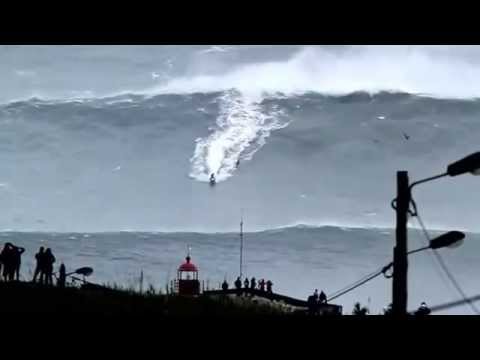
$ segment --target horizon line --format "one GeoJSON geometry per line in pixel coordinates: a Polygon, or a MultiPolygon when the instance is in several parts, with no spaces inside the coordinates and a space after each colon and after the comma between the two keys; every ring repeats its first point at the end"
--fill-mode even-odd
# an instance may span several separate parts
{"type": "MultiPolygon", "coordinates": [[[[118,229],[95,231],[71,231],[49,230],[37,230],[25,229],[27,230],[11,229],[0,229],[0,234],[9,233],[15,233],[64,234],[100,234],[123,233],[152,233],[173,234],[177,233],[208,234],[230,234],[239,232],[239,230],[212,231],[190,230],[178,230],[138,229],[118,229]]],[[[244,233],[259,233],[271,231],[285,230],[299,228],[321,229],[322,228],[334,228],[342,230],[395,230],[395,227],[383,225],[362,225],[354,224],[350,225],[330,224],[318,224],[296,223],[289,225],[258,229],[249,231],[244,229],[244,233]]],[[[431,227],[427,227],[427,230],[436,232],[449,231],[453,229],[441,226],[433,226],[431,227]]],[[[480,231],[455,228],[455,230],[462,231],[468,233],[480,233],[480,231]]],[[[416,225],[408,225],[408,229],[417,230],[421,230],[421,227],[416,225]]]]}

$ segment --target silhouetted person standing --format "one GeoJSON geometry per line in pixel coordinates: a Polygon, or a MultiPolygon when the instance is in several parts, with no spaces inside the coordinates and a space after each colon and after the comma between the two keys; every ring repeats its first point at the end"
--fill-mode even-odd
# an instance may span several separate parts
{"type": "Polygon", "coordinates": [[[250,282],[250,289],[254,290],[256,287],[256,281],[255,277],[252,277],[251,281],[250,282]]]}
{"type": "Polygon", "coordinates": [[[322,290],[319,296],[319,303],[322,304],[326,304],[327,302],[327,297],[326,295],[322,290]]]}
{"type": "Polygon", "coordinates": [[[313,301],[316,303],[318,303],[319,299],[318,289],[315,289],[313,296],[313,301]]]}
{"type": "Polygon", "coordinates": [[[368,313],[368,309],[365,307],[361,307],[360,303],[358,302],[356,302],[354,306],[354,308],[352,312],[352,315],[359,316],[366,316],[368,313]]]}
{"type": "Polygon", "coordinates": [[[43,245],[42,247],[40,247],[38,252],[35,256],[36,261],[36,265],[34,273],[33,282],[37,282],[37,278],[40,274],[40,283],[42,283],[43,285],[45,273],[44,268],[44,257],[45,253],[43,245]]]}
{"type": "Polygon", "coordinates": [[[0,277],[4,280],[2,281],[7,281],[7,265],[8,243],[5,243],[3,248],[1,252],[0,253],[0,258],[1,270],[0,277]]]}
{"type": "Polygon", "coordinates": [[[247,289],[249,288],[249,282],[248,278],[245,278],[244,283],[244,288],[247,289]]]}
{"type": "Polygon", "coordinates": [[[263,279],[262,278],[259,282],[259,287],[260,291],[263,291],[261,292],[265,291],[265,280],[263,279]]]}
{"type": "Polygon", "coordinates": [[[14,258],[13,260],[14,254],[13,245],[10,243],[6,243],[1,253],[0,254],[0,258],[3,264],[3,270],[2,274],[4,279],[4,281],[9,281],[13,280],[14,268],[14,258]]]}
{"type": "Polygon", "coordinates": [[[226,280],[226,278],[222,284],[222,289],[223,291],[227,291],[229,287],[229,285],[226,280]]]}
{"type": "Polygon", "coordinates": [[[19,281],[19,276],[21,265],[21,255],[25,252],[25,248],[22,247],[12,246],[12,269],[13,273],[11,277],[18,281],[19,281]]]}
{"type": "Polygon", "coordinates": [[[315,297],[315,295],[310,295],[309,297],[308,295],[307,301],[308,311],[309,315],[314,315],[317,313],[318,307],[318,302],[315,297]]]}
{"type": "Polygon", "coordinates": [[[422,302],[420,306],[415,313],[416,316],[425,316],[430,314],[431,312],[431,311],[428,307],[425,302],[422,302]]]}
{"type": "Polygon", "coordinates": [[[62,263],[60,266],[59,272],[59,276],[57,282],[57,286],[61,288],[64,288],[66,283],[66,269],[64,264],[62,263]]]}
{"type": "Polygon", "coordinates": [[[266,282],[267,292],[269,293],[273,293],[272,288],[273,284],[271,280],[269,280],[266,282]]]}
{"type": "Polygon", "coordinates": [[[354,304],[354,308],[352,312],[352,315],[361,315],[361,307],[359,302],[357,302],[354,304]]]}
{"type": "Polygon", "coordinates": [[[45,260],[45,271],[46,281],[45,281],[47,285],[52,285],[53,283],[53,264],[54,264],[56,260],[53,254],[52,253],[50,248],[47,248],[45,252],[44,258],[45,260]]]}
{"type": "Polygon", "coordinates": [[[242,281],[241,281],[240,277],[237,277],[236,282],[235,280],[234,285],[237,291],[237,296],[240,296],[241,294],[242,281]]]}

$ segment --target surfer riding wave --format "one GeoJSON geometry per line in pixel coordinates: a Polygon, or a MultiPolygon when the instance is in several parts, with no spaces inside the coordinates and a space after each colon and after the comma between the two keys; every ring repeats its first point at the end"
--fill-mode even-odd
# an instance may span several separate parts
{"type": "Polygon", "coordinates": [[[215,185],[216,181],[214,173],[213,172],[210,176],[209,182],[210,180],[210,185],[215,185]]]}

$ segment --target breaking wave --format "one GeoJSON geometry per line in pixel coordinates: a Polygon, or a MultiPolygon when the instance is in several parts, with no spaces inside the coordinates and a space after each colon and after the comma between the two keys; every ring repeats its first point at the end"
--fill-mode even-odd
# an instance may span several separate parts
{"type": "Polygon", "coordinates": [[[303,94],[307,92],[314,92],[331,95],[344,95],[362,90],[373,94],[383,91],[403,92],[440,98],[449,98],[464,99],[480,97],[480,90],[478,79],[480,79],[480,56],[478,47],[470,51],[459,47],[409,46],[361,46],[351,47],[338,51],[323,47],[308,46],[301,48],[285,59],[243,64],[238,64],[221,73],[207,73],[200,71],[192,75],[175,77],[144,92],[150,94],[210,92],[234,88],[245,93],[253,93],[257,94],[281,92],[285,94],[303,94]]]}

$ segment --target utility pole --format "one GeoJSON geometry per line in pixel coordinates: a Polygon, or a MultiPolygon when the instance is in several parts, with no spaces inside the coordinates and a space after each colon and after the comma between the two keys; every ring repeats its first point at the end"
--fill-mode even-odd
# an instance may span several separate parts
{"type": "Polygon", "coordinates": [[[397,187],[396,210],[396,243],[394,248],[393,261],[392,303],[392,311],[393,315],[398,315],[403,316],[407,315],[407,279],[408,263],[407,226],[409,205],[411,196],[409,186],[408,171],[397,171],[397,187]]]}

